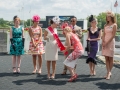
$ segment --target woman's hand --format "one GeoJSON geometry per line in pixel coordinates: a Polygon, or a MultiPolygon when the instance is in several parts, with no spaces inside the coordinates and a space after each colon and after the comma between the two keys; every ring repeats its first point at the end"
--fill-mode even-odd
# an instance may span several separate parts
{"type": "Polygon", "coordinates": [[[61,51],[64,53],[67,51],[65,50],[61,51]]]}
{"type": "Polygon", "coordinates": [[[91,41],[91,39],[89,37],[87,40],[91,41]]]}

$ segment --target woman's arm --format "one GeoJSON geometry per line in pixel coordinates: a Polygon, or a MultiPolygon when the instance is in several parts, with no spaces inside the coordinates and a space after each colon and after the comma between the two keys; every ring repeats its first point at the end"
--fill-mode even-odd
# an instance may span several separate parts
{"type": "Polygon", "coordinates": [[[31,28],[29,28],[29,34],[32,42],[35,46],[35,43],[33,37],[31,28]]]}
{"type": "Polygon", "coordinates": [[[68,33],[66,36],[67,44],[67,46],[65,50],[66,51],[67,51],[71,48],[71,44],[70,35],[68,33]]]}
{"type": "Polygon", "coordinates": [[[45,29],[44,34],[44,40],[48,40],[47,34],[48,36],[48,33],[45,29]]]}
{"type": "Polygon", "coordinates": [[[10,27],[10,40],[12,37],[12,29],[10,27]]]}
{"type": "Polygon", "coordinates": [[[112,41],[116,34],[117,28],[117,24],[114,24],[113,29],[112,36],[108,41],[107,43],[106,41],[106,45],[110,43],[112,41]]]}
{"type": "Polygon", "coordinates": [[[24,38],[24,28],[22,28],[22,38],[24,38]]]}

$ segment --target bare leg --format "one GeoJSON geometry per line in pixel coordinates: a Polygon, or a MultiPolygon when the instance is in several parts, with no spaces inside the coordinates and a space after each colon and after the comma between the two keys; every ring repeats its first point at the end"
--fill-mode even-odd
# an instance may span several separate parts
{"type": "Polygon", "coordinates": [[[41,74],[42,62],[42,55],[38,55],[38,62],[39,66],[38,73],[41,74]]]}
{"type": "Polygon", "coordinates": [[[92,66],[92,62],[89,62],[90,74],[91,75],[93,75],[93,73],[92,70],[93,72],[92,66]]]}
{"type": "Polygon", "coordinates": [[[110,74],[113,67],[113,57],[109,57],[109,61],[110,71],[110,74]]]}
{"type": "Polygon", "coordinates": [[[51,61],[47,61],[47,68],[48,74],[48,78],[50,78],[50,67],[51,61]]]}
{"type": "Polygon", "coordinates": [[[56,66],[56,61],[52,61],[52,78],[56,77],[55,76],[56,66]]]}
{"type": "Polygon", "coordinates": [[[17,72],[20,73],[20,69],[21,61],[21,56],[17,56],[17,72]]]}
{"type": "Polygon", "coordinates": [[[109,57],[105,56],[106,62],[107,75],[105,77],[106,79],[110,71],[109,62],[109,57]]]}
{"type": "Polygon", "coordinates": [[[68,66],[64,65],[64,69],[62,74],[60,75],[66,75],[67,71],[67,67],[68,66]]]}
{"type": "Polygon", "coordinates": [[[68,67],[67,67],[72,77],[73,76],[75,75],[74,68],[68,67]]]}
{"type": "Polygon", "coordinates": [[[96,75],[95,69],[95,65],[96,64],[92,63],[92,69],[93,75],[96,75]]]}
{"type": "Polygon", "coordinates": [[[17,72],[16,71],[16,56],[14,54],[12,57],[12,61],[13,73],[17,72]]]}
{"type": "Polygon", "coordinates": [[[35,74],[37,70],[36,58],[36,55],[31,56],[33,57],[33,65],[34,67],[33,74],[35,74]]]}

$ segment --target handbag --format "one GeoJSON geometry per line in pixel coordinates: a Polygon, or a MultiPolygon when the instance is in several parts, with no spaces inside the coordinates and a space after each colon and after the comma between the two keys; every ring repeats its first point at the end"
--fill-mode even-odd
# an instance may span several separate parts
{"type": "Polygon", "coordinates": [[[90,42],[91,41],[87,40],[87,46],[85,47],[85,51],[90,52],[91,51],[91,47],[90,42]]]}

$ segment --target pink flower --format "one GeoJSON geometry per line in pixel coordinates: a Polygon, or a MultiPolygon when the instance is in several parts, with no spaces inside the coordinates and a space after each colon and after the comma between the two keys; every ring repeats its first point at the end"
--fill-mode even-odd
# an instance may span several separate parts
{"type": "Polygon", "coordinates": [[[38,15],[34,15],[32,19],[32,21],[36,22],[40,21],[40,17],[38,15]]]}

